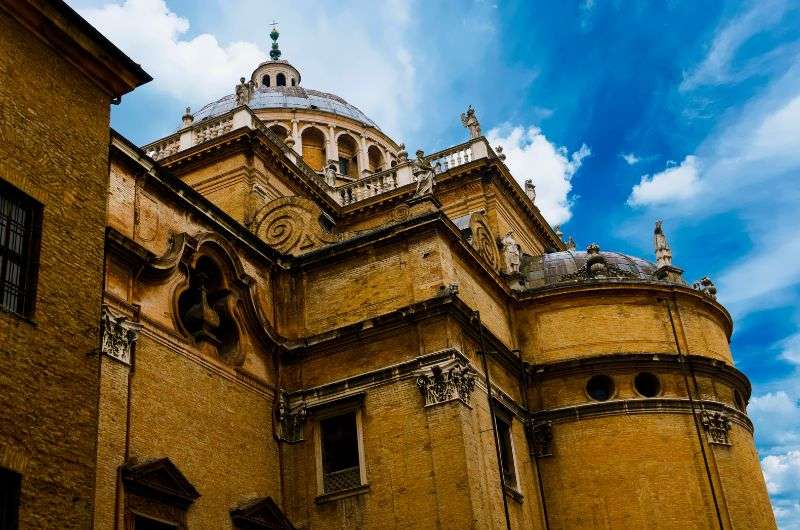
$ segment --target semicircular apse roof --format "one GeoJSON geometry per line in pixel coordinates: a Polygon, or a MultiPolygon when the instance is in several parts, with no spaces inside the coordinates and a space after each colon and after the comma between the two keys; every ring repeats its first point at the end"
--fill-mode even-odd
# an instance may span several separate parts
{"type": "MultiPolygon", "coordinates": [[[[302,109],[317,110],[353,119],[377,129],[379,127],[359,109],[337,95],[295,86],[280,86],[278,87],[260,87],[254,93],[249,103],[249,107],[253,110],[266,109],[302,109]]],[[[206,105],[194,114],[195,121],[201,120],[221,115],[237,107],[235,95],[231,94],[206,105]]]]}
{"type": "MultiPolygon", "coordinates": [[[[524,264],[523,271],[526,275],[527,283],[532,287],[540,287],[558,284],[577,272],[586,265],[588,253],[583,251],[568,250],[544,254],[540,256],[532,256],[528,262],[524,264]]],[[[607,264],[619,270],[629,278],[653,281],[656,269],[655,264],[640,258],[610,251],[602,251],[601,253],[607,264]]]]}

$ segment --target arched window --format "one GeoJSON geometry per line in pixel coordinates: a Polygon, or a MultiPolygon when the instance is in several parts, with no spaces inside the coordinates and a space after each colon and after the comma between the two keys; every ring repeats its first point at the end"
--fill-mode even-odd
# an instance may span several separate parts
{"type": "Polygon", "coordinates": [[[368,157],[369,169],[372,173],[377,172],[384,170],[384,159],[383,155],[380,150],[376,145],[371,145],[368,149],[368,157]]]}
{"type": "Polygon", "coordinates": [[[281,140],[285,141],[289,134],[288,130],[280,124],[275,124],[271,126],[270,125],[269,130],[278,136],[281,140]]]}
{"type": "Polygon", "coordinates": [[[262,79],[262,85],[266,87],[270,87],[271,85],[270,75],[264,75],[262,79]]]}
{"type": "Polygon", "coordinates": [[[278,73],[276,76],[276,86],[286,86],[286,76],[282,73],[278,73]]]}
{"type": "Polygon", "coordinates": [[[357,144],[353,137],[347,134],[342,134],[337,141],[339,160],[339,174],[346,175],[355,178],[359,177],[358,156],[358,151],[357,144]]]}
{"type": "Polygon", "coordinates": [[[318,129],[314,127],[309,127],[303,131],[301,136],[303,157],[304,161],[312,168],[316,171],[322,171],[326,161],[325,140],[324,134],[318,129]]]}
{"type": "Polygon", "coordinates": [[[296,86],[296,81],[294,77],[292,77],[291,82],[291,86],[296,86]]]}

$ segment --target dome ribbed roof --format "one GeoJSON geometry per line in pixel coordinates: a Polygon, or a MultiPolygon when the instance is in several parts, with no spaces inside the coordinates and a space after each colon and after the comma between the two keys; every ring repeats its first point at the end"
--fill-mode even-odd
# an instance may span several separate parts
{"type": "MultiPolygon", "coordinates": [[[[532,256],[523,263],[522,271],[526,276],[526,284],[530,287],[540,287],[552,285],[568,281],[577,281],[576,273],[585,269],[588,253],[584,251],[567,250],[536,256],[532,256]]],[[[622,277],[630,279],[655,280],[654,274],[656,270],[655,264],[640,258],[609,251],[603,251],[599,253],[604,257],[607,265],[615,271],[610,277],[622,277]]]]}
{"type": "MultiPolygon", "coordinates": [[[[262,109],[303,109],[318,110],[353,119],[377,129],[377,125],[360,110],[340,97],[333,94],[307,89],[297,86],[277,86],[275,87],[260,87],[254,93],[249,103],[249,107],[255,111],[262,109]]],[[[194,114],[195,121],[221,115],[236,107],[236,96],[231,94],[205,106],[194,114]]]]}

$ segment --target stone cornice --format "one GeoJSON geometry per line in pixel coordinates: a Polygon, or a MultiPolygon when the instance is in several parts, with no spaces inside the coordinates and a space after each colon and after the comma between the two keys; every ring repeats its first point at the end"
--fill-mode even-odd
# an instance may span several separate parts
{"type": "Polygon", "coordinates": [[[24,0],[3,0],[0,4],[0,8],[7,12],[41,40],[53,48],[83,73],[112,98],[119,97],[152,80],[151,76],[65,3],[61,1],[47,2],[24,0]]]}
{"type": "Polygon", "coordinates": [[[673,398],[637,398],[639,399],[613,400],[603,402],[587,403],[539,411],[531,412],[531,421],[536,424],[549,422],[555,424],[600,417],[648,413],[667,414],[698,414],[702,411],[725,413],[733,421],[753,433],[753,424],[747,415],[736,409],[720,402],[708,400],[695,400],[693,405],[689,399],[673,398]]]}

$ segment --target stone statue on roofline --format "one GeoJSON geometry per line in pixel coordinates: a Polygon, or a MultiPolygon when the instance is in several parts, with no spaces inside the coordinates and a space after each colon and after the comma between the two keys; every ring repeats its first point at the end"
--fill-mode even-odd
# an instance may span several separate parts
{"type": "Polygon", "coordinates": [[[527,179],[524,183],[524,189],[526,194],[532,203],[535,203],[536,193],[535,189],[535,185],[533,184],[532,179],[527,179]]]}
{"type": "Polygon", "coordinates": [[[433,168],[428,160],[424,156],[424,151],[420,149],[416,151],[416,158],[413,162],[414,167],[412,173],[417,184],[414,198],[434,193],[433,192],[435,174],[433,168]]]}
{"type": "Polygon", "coordinates": [[[501,242],[503,255],[505,259],[506,267],[505,273],[509,274],[515,274],[520,272],[521,255],[520,248],[513,236],[513,232],[508,232],[501,242]]]}
{"type": "Polygon", "coordinates": [[[473,139],[481,136],[481,130],[479,122],[476,116],[474,108],[469,104],[467,111],[461,114],[461,121],[464,126],[468,129],[470,134],[470,138],[473,139]]]}
{"type": "Polygon", "coordinates": [[[235,91],[236,99],[237,106],[245,105],[249,104],[250,100],[252,97],[255,87],[254,82],[251,80],[246,82],[244,77],[240,77],[240,83],[236,87],[235,91]]]}

